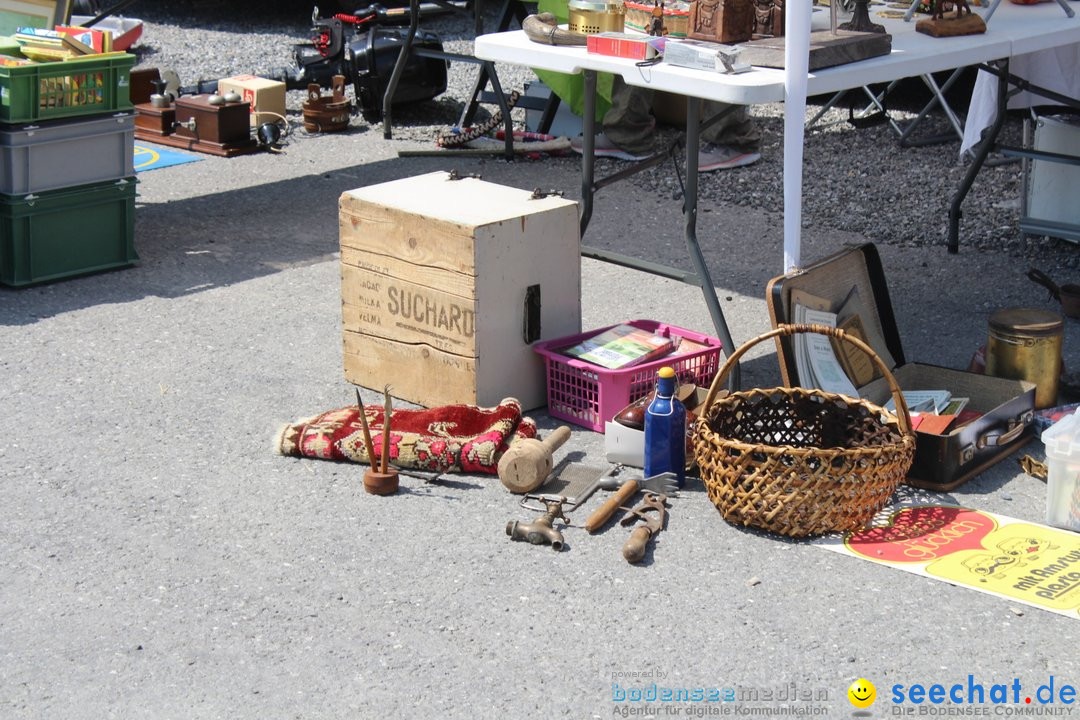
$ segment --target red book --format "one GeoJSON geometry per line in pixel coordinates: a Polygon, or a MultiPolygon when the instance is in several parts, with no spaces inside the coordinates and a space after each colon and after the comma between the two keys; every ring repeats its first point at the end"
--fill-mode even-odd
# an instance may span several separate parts
{"type": "Polygon", "coordinates": [[[656,56],[657,51],[652,42],[655,38],[647,35],[611,32],[607,33],[591,34],[587,36],[587,51],[591,53],[638,60],[645,60],[656,56]]]}
{"type": "Polygon", "coordinates": [[[86,28],[55,25],[55,31],[71,37],[81,42],[90,47],[97,53],[108,52],[111,48],[103,31],[86,28]]]}
{"type": "MultiPolygon", "coordinates": [[[[917,417],[920,421],[917,429],[922,432],[937,435],[945,434],[949,427],[957,417],[956,415],[943,415],[923,414],[917,417]]],[[[914,424],[915,418],[912,418],[914,424]]]]}

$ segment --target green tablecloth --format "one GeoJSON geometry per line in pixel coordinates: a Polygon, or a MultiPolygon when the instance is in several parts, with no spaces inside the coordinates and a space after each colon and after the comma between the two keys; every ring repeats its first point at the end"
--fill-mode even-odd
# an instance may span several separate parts
{"type": "MultiPolygon", "coordinates": [[[[584,107],[584,83],[581,75],[571,75],[544,70],[533,69],[537,76],[577,115],[582,115],[584,107]]],[[[610,106],[613,75],[598,72],[597,89],[596,120],[600,122],[610,106]]],[[[538,0],[538,12],[551,12],[556,16],[560,24],[568,23],[567,0],[538,0]]]]}

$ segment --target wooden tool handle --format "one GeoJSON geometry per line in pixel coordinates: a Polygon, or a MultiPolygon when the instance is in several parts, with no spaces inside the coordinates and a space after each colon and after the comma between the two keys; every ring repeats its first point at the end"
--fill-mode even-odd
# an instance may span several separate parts
{"type": "Polygon", "coordinates": [[[550,456],[567,441],[571,436],[571,432],[568,426],[563,425],[557,428],[546,436],[542,442],[545,450],[550,456]]]}
{"type": "Polygon", "coordinates": [[[585,527],[590,534],[599,530],[610,518],[618,508],[626,503],[638,491],[638,480],[629,480],[620,487],[618,491],[588,517],[585,527]]]}
{"type": "Polygon", "coordinates": [[[624,545],[622,552],[625,559],[630,563],[635,563],[639,562],[643,559],[646,549],[647,544],[652,534],[646,526],[638,525],[632,532],[630,537],[624,545]]]}

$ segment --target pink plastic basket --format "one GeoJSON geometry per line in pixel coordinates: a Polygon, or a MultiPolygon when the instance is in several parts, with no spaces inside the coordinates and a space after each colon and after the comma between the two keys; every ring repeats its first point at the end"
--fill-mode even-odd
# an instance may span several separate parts
{"type": "Polygon", "coordinates": [[[669,356],[623,369],[611,370],[563,355],[559,351],[614,327],[610,326],[567,337],[536,343],[533,349],[545,358],[547,385],[548,412],[551,416],[600,432],[604,432],[604,423],[610,420],[627,405],[650,392],[655,384],[656,371],[662,366],[672,366],[681,382],[691,382],[704,387],[709,385],[720,366],[721,340],[671,325],[649,320],[633,320],[626,324],[665,336],[679,336],[709,347],[683,355],[669,356]]]}

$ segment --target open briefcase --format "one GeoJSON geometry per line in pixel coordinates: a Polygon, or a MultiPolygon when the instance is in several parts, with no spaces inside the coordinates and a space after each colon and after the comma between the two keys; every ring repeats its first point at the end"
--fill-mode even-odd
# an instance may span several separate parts
{"type": "MultiPolygon", "coordinates": [[[[1005,379],[936,366],[905,361],[879,254],[873,244],[868,243],[838,253],[792,273],[772,279],[766,289],[771,324],[805,322],[806,309],[836,313],[838,326],[863,337],[892,371],[903,391],[949,389],[953,398],[969,398],[965,409],[979,416],[940,433],[916,429],[917,444],[907,483],[916,487],[944,491],[951,490],[1010,454],[1032,437],[1035,385],[1025,381],[1005,379]]],[[[883,377],[875,376],[872,365],[838,351],[838,360],[863,397],[882,405],[889,399],[889,389],[883,377]]],[[[808,367],[804,358],[797,359],[795,337],[776,337],[782,381],[789,386],[800,385],[799,369],[808,367]]]]}

